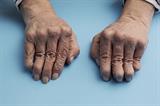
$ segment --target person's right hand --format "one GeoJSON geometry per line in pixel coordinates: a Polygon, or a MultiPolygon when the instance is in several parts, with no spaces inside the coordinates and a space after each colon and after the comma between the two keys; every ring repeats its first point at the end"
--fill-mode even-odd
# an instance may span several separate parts
{"type": "Polygon", "coordinates": [[[62,71],[65,64],[66,63],[70,64],[75,57],[79,54],[79,48],[78,44],[76,40],[76,37],[74,33],[68,24],[63,20],[59,18],[54,16],[52,13],[47,12],[45,13],[41,13],[41,14],[34,17],[30,20],[27,22],[26,31],[25,51],[25,61],[26,67],[27,67],[32,70],[34,79],[37,80],[41,79],[43,83],[47,83],[50,79],[57,79],[60,75],[62,71]]]}

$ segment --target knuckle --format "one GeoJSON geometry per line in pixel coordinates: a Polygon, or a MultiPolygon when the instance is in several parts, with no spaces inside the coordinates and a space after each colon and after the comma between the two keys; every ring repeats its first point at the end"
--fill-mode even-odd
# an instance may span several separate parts
{"type": "Polygon", "coordinates": [[[72,35],[72,29],[69,27],[63,27],[65,26],[62,27],[63,33],[64,35],[68,37],[72,35]]]}
{"type": "Polygon", "coordinates": [[[57,36],[61,34],[61,29],[58,27],[49,27],[48,30],[49,36],[53,37],[51,36],[57,36]]]}
{"type": "Polygon", "coordinates": [[[111,58],[111,55],[109,53],[105,52],[104,53],[100,53],[100,58],[106,60],[111,58]]]}
{"type": "Polygon", "coordinates": [[[136,45],[137,41],[134,37],[129,36],[128,35],[126,39],[127,41],[126,40],[127,44],[134,45],[136,45]]]}
{"type": "Polygon", "coordinates": [[[36,33],[35,32],[27,31],[26,34],[26,40],[32,42],[33,42],[36,35],[36,33]]]}
{"type": "Polygon", "coordinates": [[[46,31],[44,30],[38,30],[37,33],[37,38],[42,40],[46,39],[47,35],[48,35],[46,31]]]}
{"type": "Polygon", "coordinates": [[[39,51],[41,52],[35,52],[35,57],[38,58],[44,58],[45,54],[43,51],[39,51]]]}
{"type": "Polygon", "coordinates": [[[54,59],[56,56],[56,51],[50,50],[48,51],[46,51],[46,57],[52,59],[54,59]]]}
{"type": "Polygon", "coordinates": [[[63,58],[67,57],[68,53],[68,50],[67,49],[63,49],[61,53],[60,51],[59,55],[58,53],[59,57],[63,58]]]}
{"type": "Polygon", "coordinates": [[[125,41],[125,37],[124,33],[120,31],[116,31],[114,35],[114,41],[119,42],[124,42],[125,41]]]}
{"type": "Polygon", "coordinates": [[[101,36],[106,40],[111,40],[111,39],[114,34],[114,30],[104,29],[106,30],[102,31],[101,36]]]}
{"type": "Polygon", "coordinates": [[[138,44],[139,48],[140,48],[144,49],[147,45],[147,41],[145,40],[139,40],[138,44]]]}

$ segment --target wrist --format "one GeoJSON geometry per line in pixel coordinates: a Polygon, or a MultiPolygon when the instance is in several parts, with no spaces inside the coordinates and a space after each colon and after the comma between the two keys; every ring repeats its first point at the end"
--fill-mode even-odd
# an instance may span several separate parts
{"type": "Polygon", "coordinates": [[[49,2],[49,0],[23,0],[23,1],[20,6],[20,10],[23,16],[25,23],[29,23],[27,22],[33,19],[33,18],[48,14],[51,14],[56,17],[56,14],[52,8],[52,7],[49,2]]]}
{"type": "Polygon", "coordinates": [[[120,18],[120,20],[123,20],[127,18],[128,19],[134,20],[140,22],[142,22],[144,25],[149,26],[150,26],[150,24],[152,20],[152,18],[154,14],[155,9],[152,5],[148,3],[144,0],[126,0],[126,1],[122,14],[120,18]]]}

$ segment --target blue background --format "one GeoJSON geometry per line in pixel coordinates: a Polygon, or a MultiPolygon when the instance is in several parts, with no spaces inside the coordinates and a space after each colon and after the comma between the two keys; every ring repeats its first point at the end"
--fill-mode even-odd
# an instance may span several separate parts
{"type": "Polygon", "coordinates": [[[129,83],[116,83],[113,81],[108,82],[104,82],[100,79],[99,74],[98,68],[92,60],[89,55],[89,51],[92,39],[94,35],[116,20],[120,14],[122,8],[121,4],[119,0],[52,0],[51,2],[57,12],[57,14],[68,22],[76,33],[80,45],[81,51],[80,55],[70,66],[65,68],[61,76],[58,80],[54,81],[50,81],[47,85],[43,85],[39,80],[39,82],[33,81],[31,74],[24,68],[23,61],[23,53],[24,31],[25,26],[22,19],[20,14],[17,11],[12,1],[10,0],[1,0],[0,7],[0,105],[4,106],[5,105],[49,105],[93,105],[98,106],[103,105],[116,106],[120,105],[125,106],[137,105],[138,106],[147,105],[151,106],[160,105],[160,101],[157,99],[160,98],[160,57],[160,15],[156,15],[153,20],[153,21],[149,35],[149,44],[147,49],[142,60],[142,64],[143,66],[141,70],[137,72],[133,80],[129,83]]]}

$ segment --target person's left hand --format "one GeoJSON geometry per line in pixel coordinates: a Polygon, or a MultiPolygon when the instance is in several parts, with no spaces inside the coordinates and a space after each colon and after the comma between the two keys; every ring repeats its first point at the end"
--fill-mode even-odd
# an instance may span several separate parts
{"type": "Polygon", "coordinates": [[[107,81],[111,78],[111,74],[116,81],[120,82],[124,79],[125,79],[130,82],[135,72],[140,69],[141,66],[140,61],[141,59],[148,42],[148,38],[147,35],[149,28],[149,26],[145,24],[140,20],[135,20],[129,17],[124,17],[123,19],[119,20],[113,24],[104,29],[101,33],[98,34],[93,38],[91,50],[91,55],[96,62],[100,67],[101,74],[103,79],[107,81]]]}

